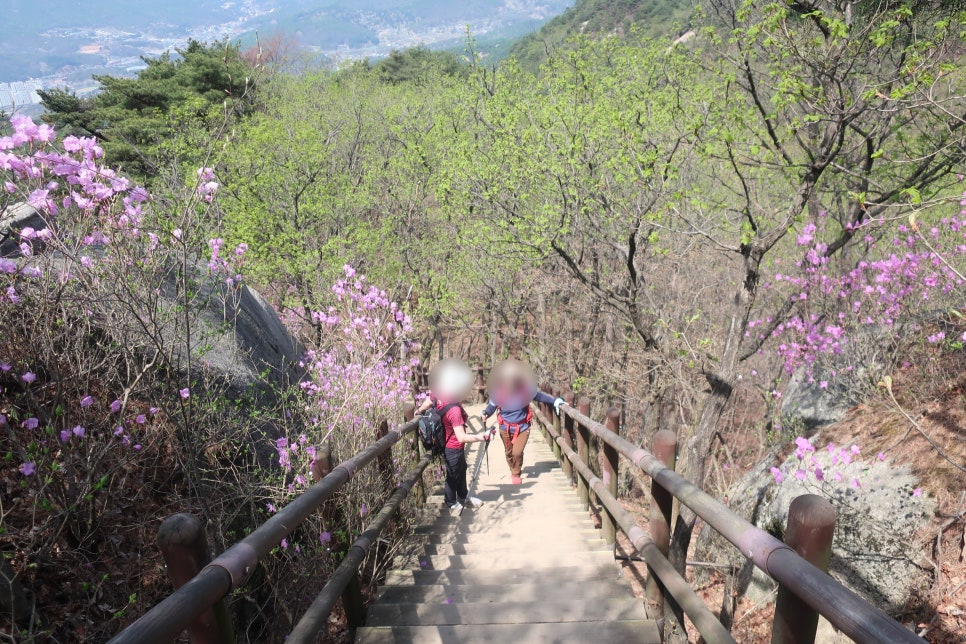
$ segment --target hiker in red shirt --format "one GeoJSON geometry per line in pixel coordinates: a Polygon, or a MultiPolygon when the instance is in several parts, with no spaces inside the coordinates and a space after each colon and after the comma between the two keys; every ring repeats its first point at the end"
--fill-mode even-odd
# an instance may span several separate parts
{"type": "Polygon", "coordinates": [[[457,514],[465,504],[477,509],[483,502],[477,497],[468,497],[466,474],[468,469],[464,446],[467,443],[488,441],[495,436],[496,427],[482,433],[470,434],[466,431],[466,423],[468,416],[459,401],[463,397],[458,394],[464,389],[468,390],[472,382],[472,375],[468,367],[463,363],[445,371],[441,376],[442,382],[435,382],[431,373],[431,383],[440,393],[438,400],[431,392],[416,412],[421,413],[434,404],[440,412],[446,438],[443,456],[445,467],[444,499],[448,506],[457,514]],[[446,382],[447,378],[442,376],[449,376],[450,382],[446,382]],[[445,413],[441,410],[448,406],[445,413]],[[465,367],[465,373],[461,367],[465,367]]]}
{"type": "Polygon", "coordinates": [[[553,405],[558,414],[561,405],[566,404],[562,398],[556,398],[539,390],[527,366],[515,360],[508,360],[495,367],[490,380],[490,399],[482,414],[484,425],[487,419],[495,410],[499,410],[498,421],[500,433],[505,449],[505,455],[510,471],[512,484],[522,484],[521,474],[524,449],[528,440],[532,417],[532,412],[529,405],[534,401],[553,405]]]}

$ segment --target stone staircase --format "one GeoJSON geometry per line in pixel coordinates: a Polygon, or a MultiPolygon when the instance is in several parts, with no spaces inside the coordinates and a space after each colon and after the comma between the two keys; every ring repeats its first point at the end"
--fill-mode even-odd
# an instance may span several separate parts
{"type": "MultiPolygon", "coordinates": [[[[612,550],[601,540],[542,437],[536,430],[526,448],[523,485],[512,485],[499,440],[491,445],[489,474],[485,465],[474,493],[486,503],[478,510],[467,508],[459,518],[442,505],[442,495],[433,496],[408,552],[398,557],[368,614],[367,626],[357,630],[357,644],[414,643],[541,642],[660,643],[657,625],[646,617],[643,600],[635,598],[614,559],[612,550]]],[[[478,443],[468,452],[471,474],[478,443]]]]}

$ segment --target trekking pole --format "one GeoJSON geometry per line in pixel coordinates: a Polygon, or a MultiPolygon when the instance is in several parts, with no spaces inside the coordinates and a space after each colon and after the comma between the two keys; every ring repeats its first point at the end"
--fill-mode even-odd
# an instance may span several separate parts
{"type": "MultiPolygon", "coordinates": [[[[482,450],[478,453],[476,462],[474,466],[474,471],[468,487],[467,498],[471,497],[477,483],[484,459],[486,457],[488,472],[488,450],[491,440],[486,440],[482,450]]],[[[487,421],[483,420],[483,432],[487,432],[486,422],[487,421]]],[[[461,516],[466,504],[460,509],[458,516],[461,516]]]]}

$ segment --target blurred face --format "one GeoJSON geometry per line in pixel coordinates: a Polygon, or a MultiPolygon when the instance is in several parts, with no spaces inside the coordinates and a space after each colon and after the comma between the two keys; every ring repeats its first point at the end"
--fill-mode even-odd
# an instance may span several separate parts
{"type": "Polygon", "coordinates": [[[460,401],[468,396],[472,388],[474,379],[472,372],[466,363],[456,358],[447,358],[437,363],[431,368],[429,376],[430,388],[433,394],[439,399],[444,399],[450,401],[460,401]]]}
{"type": "Polygon", "coordinates": [[[536,381],[528,365],[517,360],[506,360],[494,366],[491,370],[488,382],[489,395],[497,405],[504,409],[520,409],[526,406],[533,398],[537,390],[536,381]]]}

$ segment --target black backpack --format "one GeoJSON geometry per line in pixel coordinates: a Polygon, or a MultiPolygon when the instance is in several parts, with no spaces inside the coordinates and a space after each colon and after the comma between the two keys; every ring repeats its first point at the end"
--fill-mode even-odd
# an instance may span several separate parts
{"type": "Polygon", "coordinates": [[[442,418],[451,408],[458,405],[458,403],[450,403],[439,409],[434,405],[422,414],[418,422],[418,431],[420,439],[426,451],[434,456],[443,454],[446,440],[445,435],[445,429],[443,425],[442,418]]]}

